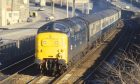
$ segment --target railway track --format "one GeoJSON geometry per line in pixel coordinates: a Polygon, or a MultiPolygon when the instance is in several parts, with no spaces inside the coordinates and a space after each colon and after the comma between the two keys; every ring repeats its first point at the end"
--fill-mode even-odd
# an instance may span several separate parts
{"type": "MultiPolygon", "coordinates": [[[[56,78],[54,77],[43,76],[40,74],[40,70],[38,70],[37,66],[34,62],[34,55],[32,55],[20,61],[15,63],[0,70],[0,84],[33,84],[37,83],[38,84],[42,84],[42,82],[45,78],[45,80],[48,79],[48,81],[52,81],[56,78]]],[[[45,82],[47,82],[46,80],[45,82]]]]}
{"type": "Polygon", "coordinates": [[[17,72],[8,77],[0,82],[2,84],[21,84],[25,82],[21,81],[24,79],[25,80],[24,78],[26,77],[26,79],[30,80],[32,79],[29,79],[33,77],[29,77],[31,76],[20,74],[24,72],[22,71],[24,71],[28,68],[34,65],[34,64],[35,63],[31,64],[26,67],[25,67],[17,72]]]}
{"type": "Polygon", "coordinates": [[[57,77],[53,77],[43,76],[39,76],[39,77],[28,83],[29,84],[51,84],[53,80],[54,81],[56,78],[57,80],[57,77]]]}
{"type": "MultiPolygon", "coordinates": [[[[24,71],[27,69],[31,67],[35,66],[34,59],[34,55],[32,55],[24,59],[9,66],[5,68],[0,70],[0,84],[11,84],[12,82],[9,82],[12,80],[13,82],[13,78],[14,80],[16,76],[17,77],[19,74],[22,78],[22,74],[28,74],[28,72],[24,71]]],[[[35,67],[34,69],[36,70],[35,67]]]]}

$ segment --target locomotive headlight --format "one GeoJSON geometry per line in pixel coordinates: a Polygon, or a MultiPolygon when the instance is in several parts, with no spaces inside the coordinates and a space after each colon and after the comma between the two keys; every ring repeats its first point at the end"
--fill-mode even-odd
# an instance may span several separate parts
{"type": "Polygon", "coordinates": [[[42,44],[47,44],[47,41],[43,40],[45,41],[42,41],[42,44]]]}

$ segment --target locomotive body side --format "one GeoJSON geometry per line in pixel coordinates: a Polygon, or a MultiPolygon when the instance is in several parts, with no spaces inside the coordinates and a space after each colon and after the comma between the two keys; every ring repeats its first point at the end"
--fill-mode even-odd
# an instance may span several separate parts
{"type": "Polygon", "coordinates": [[[69,19],[71,21],[72,25],[71,27],[70,25],[70,29],[69,44],[69,64],[71,65],[78,61],[80,58],[81,53],[87,48],[87,46],[88,40],[87,42],[88,39],[87,26],[84,20],[78,17],[69,19]]]}

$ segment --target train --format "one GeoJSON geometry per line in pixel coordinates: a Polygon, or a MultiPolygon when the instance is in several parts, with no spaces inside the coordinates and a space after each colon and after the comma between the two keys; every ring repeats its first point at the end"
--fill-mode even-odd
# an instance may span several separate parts
{"type": "Polygon", "coordinates": [[[97,44],[101,43],[109,33],[111,31],[120,26],[121,18],[121,10],[117,8],[112,8],[104,10],[103,11],[91,14],[79,16],[71,17],[73,18],[68,18],[47,23],[38,29],[38,33],[36,37],[35,48],[35,62],[39,65],[41,73],[49,73],[52,75],[58,73],[62,74],[61,73],[65,72],[68,68],[72,66],[78,61],[91,49],[97,46],[97,44]]]}

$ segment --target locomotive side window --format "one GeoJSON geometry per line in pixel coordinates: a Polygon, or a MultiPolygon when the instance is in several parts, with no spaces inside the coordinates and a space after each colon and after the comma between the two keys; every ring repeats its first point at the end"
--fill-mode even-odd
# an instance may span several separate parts
{"type": "Polygon", "coordinates": [[[70,29],[71,37],[74,37],[74,31],[71,27],[70,29]]]}
{"type": "Polygon", "coordinates": [[[78,23],[77,26],[74,31],[77,32],[79,32],[81,28],[81,27],[78,23]]]}

